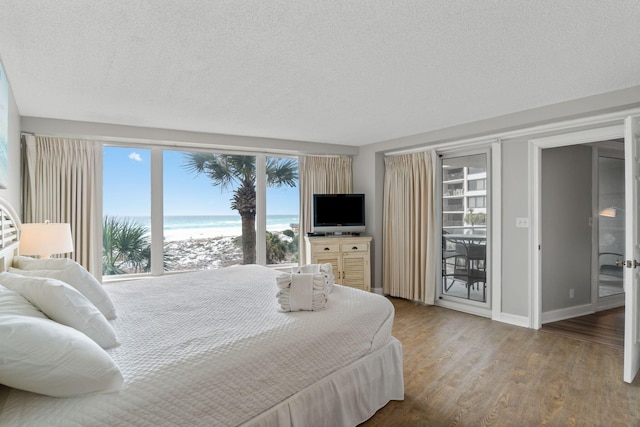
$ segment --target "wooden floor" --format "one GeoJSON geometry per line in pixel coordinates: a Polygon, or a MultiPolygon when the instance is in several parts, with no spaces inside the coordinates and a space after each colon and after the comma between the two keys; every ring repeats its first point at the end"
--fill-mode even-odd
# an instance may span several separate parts
{"type": "Polygon", "coordinates": [[[640,379],[629,385],[622,381],[623,353],[620,349],[545,332],[510,325],[438,307],[424,306],[400,299],[391,298],[396,310],[393,335],[403,343],[405,401],[392,401],[362,425],[367,427],[386,426],[640,426],[640,379]]]}
{"type": "Polygon", "coordinates": [[[542,327],[542,331],[561,335],[584,341],[593,342],[619,349],[624,349],[624,326],[625,306],[603,311],[588,315],[545,324],[542,327]]]}

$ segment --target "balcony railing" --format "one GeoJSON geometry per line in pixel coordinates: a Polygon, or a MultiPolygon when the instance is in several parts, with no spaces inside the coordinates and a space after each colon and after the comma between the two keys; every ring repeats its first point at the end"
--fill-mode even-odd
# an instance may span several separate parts
{"type": "Polygon", "coordinates": [[[444,190],[443,195],[444,196],[460,196],[464,195],[464,191],[461,187],[460,189],[456,189],[444,190]]]}

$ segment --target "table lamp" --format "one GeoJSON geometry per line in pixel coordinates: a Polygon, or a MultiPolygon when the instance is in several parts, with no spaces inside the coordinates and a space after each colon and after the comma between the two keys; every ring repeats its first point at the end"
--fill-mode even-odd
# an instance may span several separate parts
{"type": "Polygon", "coordinates": [[[43,259],[48,258],[53,254],[73,252],[73,244],[70,226],[68,223],[52,223],[48,221],[44,223],[32,223],[22,224],[20,240],[20,255],[36,255],[43,259]]]}

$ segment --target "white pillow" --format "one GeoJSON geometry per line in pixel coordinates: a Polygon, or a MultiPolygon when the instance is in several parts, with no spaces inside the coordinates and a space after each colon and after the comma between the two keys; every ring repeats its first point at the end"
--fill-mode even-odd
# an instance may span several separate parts
{"type": "Polygon", "coordinates": [[[52,258],[42,259],[23,256],[15,256],[13,259],[13,265],[17,268],[27,270],[58,270],[67,267],[76,263],[75,261],[69,258],[52,258]]]}
{"type": "Polygon", "coordinates": [[[58,397],[65,397],[104,392],[112,392],[120,390],[124,382],[121,372],[108,353],[81,332],[48,319],[22,315],[0,314],[0,375],[0,383],[22,390],[58,397]]]}
{"type": "MultiPolygon", "coordinates": [[[[104,315],[107,319],[111,320],[116,318],[116,310],[114,305],[104,288],[84,267],[72,260],[68,260],[72,262],[60,269],[49,269],[35,270],[31,269],[32,263],[28,262],[29,269],[25,270],[14,268],[9,268],[8,272],[27,276],[45,277],[60,280],[72,286],[93,303],[104,315]]],[[[54,261],[50,259],[44,260],[35,260],[38,261],[54,261]]],[[[25,263],[21,262],[17,265],[22,265],[25,263]]]]}
{"type": "Polygon", "coordinates": [[[103,348],[109,348],[118,344],[115,331],[104,316],[86,297],[66,283],[55,279],[36,277],[27,277],[11,273],[3,272],[0,276],[0,284],[19,293],[50,318],[55,321],[78,330],[92,339],[103,348]]]}
{"type": "Polygon", "coordinates": [[[0,285],[0,317],[3,315],[23,315],[33,317],[46,318],[48,317],[37,308],[33,306],[30,302],[17,292],[0,285]]]}

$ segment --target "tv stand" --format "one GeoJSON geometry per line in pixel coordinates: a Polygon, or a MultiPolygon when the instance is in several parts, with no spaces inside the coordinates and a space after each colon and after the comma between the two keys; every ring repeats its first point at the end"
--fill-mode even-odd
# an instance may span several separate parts
{"type": "Polygon", "coordinates": [[[332,265],[335,283],[360,289],[367,291],[371,291],[370,249],[372,238],[368,236],[350,236],[341,235],[337,236],[327,236],[321,237],[305,236],[306,256],[305,262],[311,264],[319,264],[328,263],[332,265]]]}

